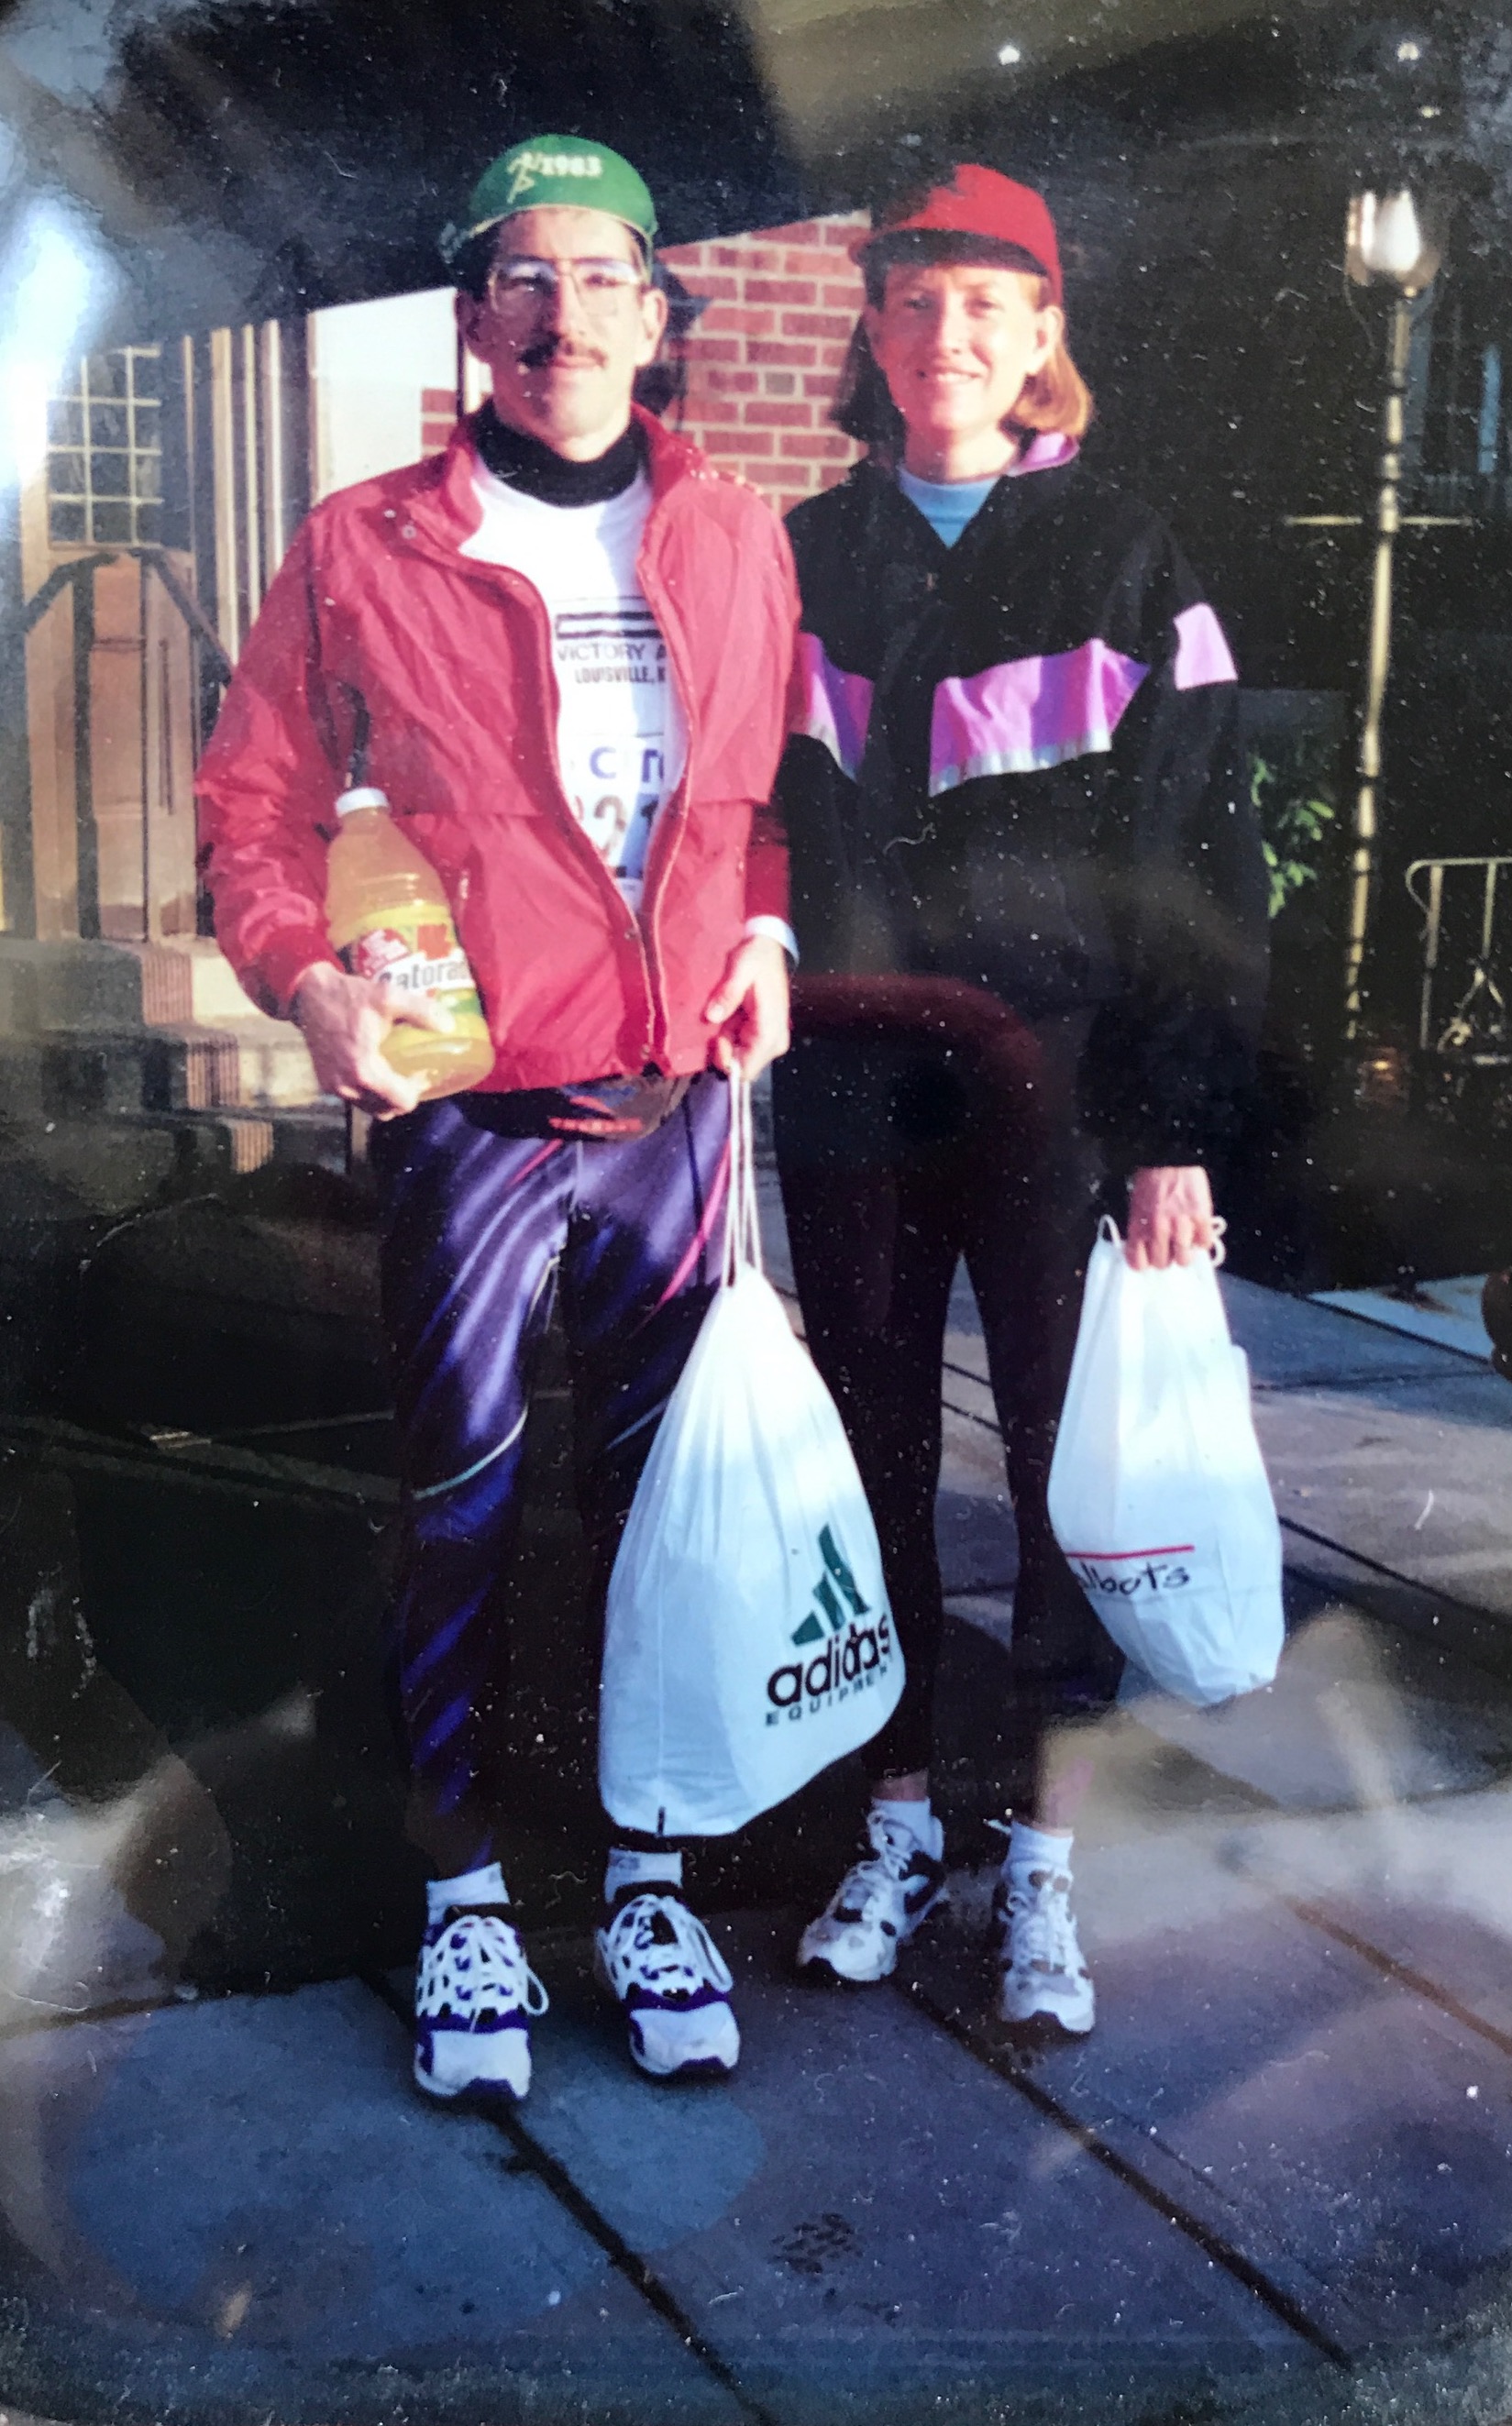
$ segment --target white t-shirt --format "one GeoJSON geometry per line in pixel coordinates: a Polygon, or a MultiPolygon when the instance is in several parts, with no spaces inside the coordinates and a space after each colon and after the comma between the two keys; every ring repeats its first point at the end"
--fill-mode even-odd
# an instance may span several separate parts
{"type": "Polygon", "coordinates": [[[463,554],[518,571],[534,585],[547,612],[560,697],[558,756],[567,799],[633,910],[639,911],[650,838],[658,815],[679,782],[687,761],[687,724],[666,646],[636,574],[637,557],[653,491],[644,469],[619,495],[602,503],[571,507],[544,503],[504,483],[479,462],[472,475],[483,522],[462,545],[463,554]]]}

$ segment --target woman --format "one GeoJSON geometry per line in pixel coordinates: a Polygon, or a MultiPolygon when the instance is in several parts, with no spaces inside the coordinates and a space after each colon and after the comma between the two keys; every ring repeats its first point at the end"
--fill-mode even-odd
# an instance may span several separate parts
{"type": "Polygon", "coordinates": [[[981,1314],[1020,1543],[1014,1622],[1015,1700],[1033,1787],[1011,1831],[999,1901],[1002,2018],[1089,2030],[1095,2003],[1070,1910],[1070,1809],[1043,1776],[1047,1729],[1106,1705],[1119,1666],[1049,1533],[1045,1491],[1100,1190],[1128,1178],[1128,1254],[1137,1267],[1186,1260],[1214,1237],[1207,1161],[1231,1127],[1245,1084],[1263,982],[1266,897],[1261,854],[1237,764],[1235,672],[1218,623],[1158,518],[1091,477],[1076,460],[1092,402],[1066,349],[1058,239],[1043,199],[990,169],[968,165],[884,217],[857,247],[868,297],[837,419],[870,450],[845,481],[789,518],[805,604],[799,705],[782,772],[801,959],[794,1050],[774,1074],[778,1158],[808,1340],[845,1419],[876,1516],[909,1680],[902,1705],[869,1751],[874,1795],[863,1853],[801,1941],[799,1963],[854,1982],[878,1980],[944,1892],[943,1836],[928,1798],[934,1683],[943,1616],[933,1523],[940,1454],[940,1368],[951,1280],[964,1254],[981,1314]]]}

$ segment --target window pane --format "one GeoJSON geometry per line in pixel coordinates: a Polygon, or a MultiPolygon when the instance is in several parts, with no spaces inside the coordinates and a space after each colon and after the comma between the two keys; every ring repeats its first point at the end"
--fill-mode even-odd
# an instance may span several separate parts
{"type": "Polygon", "coordinates": [[[70,543],[86,540],[85,509],[82,503],[55,503],[50,508],[49,528],[52,541],[56,543],[70,543]]]}
{"type": "Polygon", "coordinates": [[[91,444],[96,446],[125,447],[129,442],[129,421],[126,408],[122,405],[91,404],[89,411],[89,435],[91,444]]]}
{"type": "Polygon", "coordinates": [[[107,546],[158,543],[161,520],[163,358],[160,347],[121,348],[88,358],[78,370],[78,389],[55,397],[49,408],[48,491],[58,506],[82,504],[82,509],[52,521],[54,540],[68,537],[107,546]]]}

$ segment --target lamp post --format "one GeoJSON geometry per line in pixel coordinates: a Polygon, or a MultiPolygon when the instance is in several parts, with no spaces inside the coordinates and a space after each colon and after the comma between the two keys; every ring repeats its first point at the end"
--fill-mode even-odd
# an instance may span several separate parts
{"type": "Polygon", "coordinates": [[[1382,719],[1390,666],[1394,540],[1400,526],[1399,492],[1414,299],[1429,286],[1440,265],[1441,247],[1423,228],[1412,192],[1403,187],[1385,193],[1361,191],[1349,203],[1346,232],[1346,269],[1358,285],[1386,284],[1393,290],[1388,333],[1378,480],[1374,521],[1375,539],[1365,681],[1359,730],[1353,829],[1352,872],[1345,971],[1345,1038],[1357,1044],[1363,1018],[1362,981],[1376,853],[1382,719]]]}

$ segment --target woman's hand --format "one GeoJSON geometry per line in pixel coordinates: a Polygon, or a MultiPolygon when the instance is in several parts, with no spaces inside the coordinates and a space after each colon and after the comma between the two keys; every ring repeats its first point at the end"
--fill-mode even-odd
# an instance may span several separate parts
{"type": "Polygon", "coordinates": [[[1131,1177],[1125,1256],[1133,1270],[1166,1269],[1171,1263],[1186,1266],[1194,1253],[1211,1250],[1216,1242],[1212,1199],[1208,1175],[1202,1166],[1146,1167],[1131,1177]]]}

